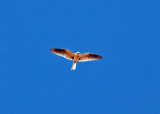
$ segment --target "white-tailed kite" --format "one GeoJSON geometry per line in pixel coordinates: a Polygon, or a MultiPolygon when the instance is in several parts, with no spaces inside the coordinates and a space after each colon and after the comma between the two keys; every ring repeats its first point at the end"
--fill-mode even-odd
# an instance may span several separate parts
{"type": "Polygon", "coordinates": [[[77,61],[80,62],[90,61],[97,60],[103,58],[100,56],[95,54],[89,53],[80,54],[79,52],[75,53],[72,52],[67,49],[63,49],[51,48],[50,51],[58,55],[66,58],[70,60],[73,60],[73,64],[71,70],[75,70],[76,68],[77,61]]]}

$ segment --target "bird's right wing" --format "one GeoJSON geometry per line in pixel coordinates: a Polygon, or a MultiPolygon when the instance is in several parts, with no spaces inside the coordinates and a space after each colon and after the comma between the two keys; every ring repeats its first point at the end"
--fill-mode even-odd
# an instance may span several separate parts
{"type": "Polygon", "coordinates": [[[66,58],[70,60],[73,60],[75,55],[75,54],[67,49],[61,49],[51,48],[50,51],[58,55],[66,58]]]}
{"type": "Polygon", "coordinates": [[[80,62],[89,61],[97,60],[103,58],[100,56],[95,54],[89,53],[83,53],[85,54],[80,54],[79,57],[78,61],[80,62]]]}

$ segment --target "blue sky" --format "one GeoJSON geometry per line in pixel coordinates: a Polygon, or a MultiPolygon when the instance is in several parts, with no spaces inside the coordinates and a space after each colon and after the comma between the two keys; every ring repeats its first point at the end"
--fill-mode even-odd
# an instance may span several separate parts
{"type": "Polygon", "coordinates": [[[136,0],[132,1],[124,0],[52,0],[29,0],[25,1],[21,0],[1,0],[0,3],[0,74],[0,113],[3,114],[159,114],[160,100],[160,69],[160,32],[159,34],[160,27],[159,2],[155,0],[136,0]],[[71,71],[72,62],[56,55],[50,52],[50,48],[64,48],[75,52],[79,51],[80,53],[91,52],[103,56],[103,59],[91,62],[78,63],[76,71],[71,71]]]}

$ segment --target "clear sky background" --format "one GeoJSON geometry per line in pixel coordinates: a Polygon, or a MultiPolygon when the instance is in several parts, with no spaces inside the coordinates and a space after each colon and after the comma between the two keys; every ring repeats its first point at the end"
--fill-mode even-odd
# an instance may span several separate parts
{"type": "Polygon", "coordinates": [[[1,0],[0,3],[0,114],[160,114],[160,9],[158,0],[84,0],[1,0]],[[50,52],[50,48],[61,48],[68,49],[74,52],[80,51],[80,53],[91,52],[103,56],[103,59],[91,62],[78,63],[76,71],[71,71],[72,61],[65,59],[50,52]]]}

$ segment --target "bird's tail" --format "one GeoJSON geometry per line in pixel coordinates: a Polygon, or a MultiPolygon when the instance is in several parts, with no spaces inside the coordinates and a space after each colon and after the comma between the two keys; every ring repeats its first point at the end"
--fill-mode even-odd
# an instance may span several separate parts
{"type": "Polygon", "coordinates": [[[78,64],[74,62],[72,66],[71,70],[75,70],[76,68],[76,64],[78,64]]]}

